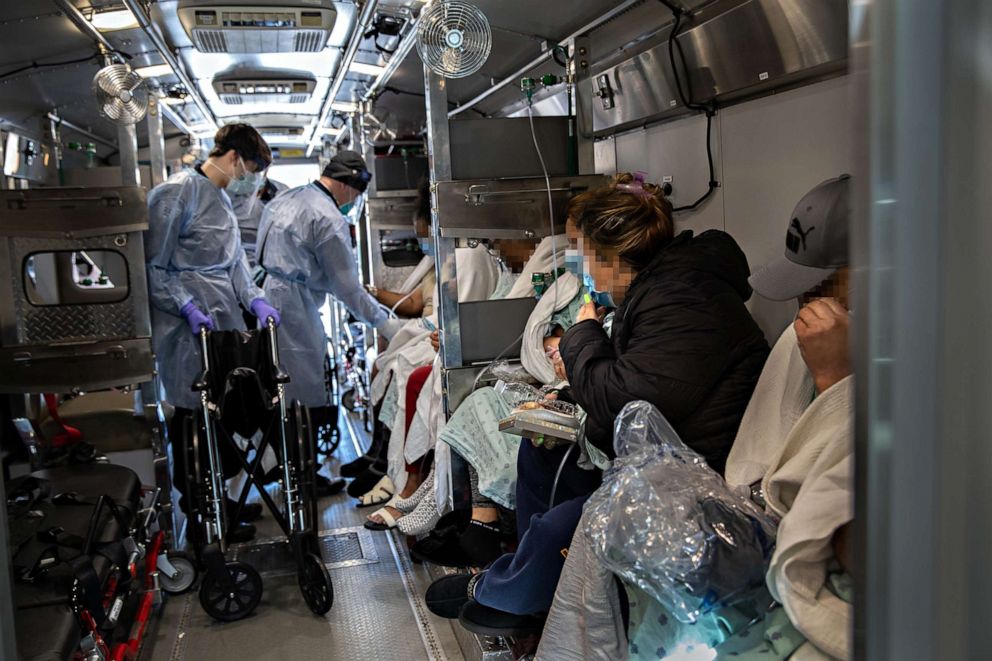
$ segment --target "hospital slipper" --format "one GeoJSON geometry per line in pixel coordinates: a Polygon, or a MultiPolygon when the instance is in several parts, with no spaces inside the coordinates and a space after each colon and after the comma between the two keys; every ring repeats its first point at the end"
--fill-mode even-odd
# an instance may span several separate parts
{"type": "Polygon", "coordinates": [[[399,519],[396,519],[387,508],[391,506],[388,504],[372,514],[369,519],[365,521],[364,526],[366,529],[376,531],[383,531],[395,528],[399,519]],[[379,516],[385,523],[376,522],[371,520],[371,516],[379,516]]]}
{"type": "Polygon", "coordinates": [[[422,500],[426,494],[432,491],[434,482],[432,469],[425,480],[409,498],[398,497],[391,503],[392,507],[404,513],[411,513],[422,500]]]}
{"type": "Polygon", "coordinates": [[[393,495],[395,488],[393,483],[388,476],[383,476],[375,486],[370,491],[359,498],[359,502],[356,506],[361,508],[386,504],[393,495]]]}
{"type": "Polygon", "coordinates": [[[399,519],[396,527],[402,533],[409,536],[416,536],[428,533],[436,525],[440,518],[433,488],[429,494],[425,496],[413,511],[399,519]]]}

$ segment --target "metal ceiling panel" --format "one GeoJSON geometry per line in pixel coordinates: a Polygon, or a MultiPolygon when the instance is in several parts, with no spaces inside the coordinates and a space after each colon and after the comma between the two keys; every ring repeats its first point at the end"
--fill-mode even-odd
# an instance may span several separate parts
{"type": "MultiPolygon", "coordinates": [[[[3,78],[2,73],[33,63],[65,62],[97,53],[93,43],[51,3],[34,0],[3,0],[0,4],[0,92],[0,117],[9,123],[26,129],[37,135],[47,132],[45,115],[54,110],[67,120],[109,140],[116,140],[116,125],[100,116],[92,99],[90,88],[92,78],[100,66],[97,60],[30,70],[3,78]]],[[[141,30],[132,29],[104,33],[115,48],[133,55],[135,67],[160,62],[153,46],[141,30]]],[[[144,140],[144,125],[139,125],[139,139],[144,140]]],[[[66,140],[79,140],[67,129],[66,140]]],[[[100,145],[100,153],[105,154],[107,149],[100,145]]]]}

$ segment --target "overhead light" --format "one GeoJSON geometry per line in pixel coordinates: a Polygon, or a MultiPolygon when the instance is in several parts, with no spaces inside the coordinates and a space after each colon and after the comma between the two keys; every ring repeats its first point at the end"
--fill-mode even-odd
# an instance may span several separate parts
{"type": "Polygon", "coordinates": [[[352,113],[357,112],[358,108],[358,104],[353,102],[333,102],[331,105],[331,109],[339,112],[352,113]]]}
{"type": "Polygon", "coordinates": [[[215,137],[216,131],[210,124],[197,124],[189,127],[190,132],[197,138],[211,138],[215,137]]]}
{"type": "Polygon", "coordinates": [[[93,13],[90,20],[94,27],[101,31],[112,31],[139,28],[139,23],[136,18],[129,9],[124,8],[107,11],[102,11],[93,13]]]}
{"type": "Polygon", "coordinates": [[[170,75],[174,73],[172,68],[167,64],[158,64],[135,69],[136,73],[143,78],[155,78],[170,75]]]}
{"type": "Polygon", "coordinates": [[[386,69],[386,67],[370,64],[358,62],[353,62],[351,65],[349,70],[354,73],[368,75],[376,77],[383,73],[386,69]]]}

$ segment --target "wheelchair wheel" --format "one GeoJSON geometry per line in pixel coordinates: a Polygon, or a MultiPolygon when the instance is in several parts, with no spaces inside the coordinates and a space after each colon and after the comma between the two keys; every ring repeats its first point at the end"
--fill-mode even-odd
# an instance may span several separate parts
{"type": "Polygon", "coordinates": [[[318,449],[322,455],[329,456],[333,454],[339,447],[341,440],[340,430],[336,427],[331,427],[327,425],[318,430],[318,449]]]}
{"type": "Polygon", "coordinates": [[[256,570],[248,564],[233,561],[225,563],[224,568],[233,586],[230,590],[225,587],[226,582],[213,571],[208,570],[204,576],[199,592],[199,599],[204,611],[214,619],[226,622],[240,620],[252,613],[260,601],[262,594],[262,579],[256,570]]]}
{"type": "Polygon", "coordinates": [[[341,405],[351,412],[355,412],[358,408],[356,389],[352,388],[346,392],[341,397],[341,405]]]}
{"type": "Polygon", "coordinates": [[[206,518],[207,502],[205,478],[200,459],[200,447],[203,437],[200,433],[199,415],[195,415],[188,418],[185,425],[186,439],[185,448],[187,460],[186,464],[187,470],[186,480],[187,488],[185,497],[189,539],[198,555],[200,548],[205,542],[205,532],[203,528],[206,518]]]}
{"type": "Polygon", "coordinates": [[[304,530],[312,530],[316,524],[318,511],[317,506],[318,498],[316,492],[315,477],[317,465],[314,449],[314,432],[311,422],[309,409],[298,402],[294,402],[295,418],[296,442],[294,452],[294,460],[298,468],[298,481],[301,494],[301,499],[305,514],[304,530]]]}
{"type": "Polygon", "coordinates": [[[169,551],[166,555],[169,563],[176,569],[177,573],[170,577],[159,571],[159,584],[162,590],[169,594],[177,595],[187,592],[196,582],[198,571],[195,563],[192,557],[185,553],[177,551],[169,551]]]}
{"type": "Polygon", "coordinates": [[[328,570],[317,553],[309,552],[302,556],[301,565],[298,569],[298,579],[300,590],[307,605],[315,615],[322,616],[330,610],[333,604],[334,595],[332,582],[328,570]]]}

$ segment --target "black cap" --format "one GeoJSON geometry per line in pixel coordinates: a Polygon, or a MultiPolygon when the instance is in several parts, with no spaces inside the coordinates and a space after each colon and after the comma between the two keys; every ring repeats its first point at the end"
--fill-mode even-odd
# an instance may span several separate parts
{"type": "Polygon", "coordinates": [[[362,156],[354,151],[344,150],[339,152],[328,162],[323,171],[322,176],[337,180],[357,190],[361,193],[365,192],[372,177],[362,156]]]}
{"type": "Polygon", "coordinates": [[[849,188],[850,175],[845,175],[823,182],[803,196],[793,212],[787,230],[784,255],[751,276],[748,282],[757,293],[771,300],[786,300],[798,297],[820,284],[838,269],[849,264],[848,250],[850,215],[849,188]]]}

